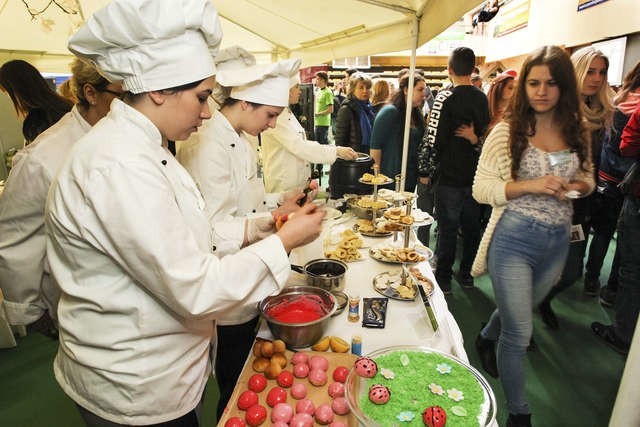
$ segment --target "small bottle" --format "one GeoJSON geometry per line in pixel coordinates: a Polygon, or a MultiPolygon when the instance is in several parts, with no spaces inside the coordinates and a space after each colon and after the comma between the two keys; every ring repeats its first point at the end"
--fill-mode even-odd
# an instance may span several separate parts
{"type": "Polygon", "coordinates": [[[362,355],[362,339],[360,335],[355,335],[352,337],[351,346],[351,353],[355,355],[360,356],[362,355]]]}
{"type": "Polygon", "coordinates": [[[359,313],[360,299],[359,295],[350,295],[348,305],[348,320],[351,322],[358,322],[360,318],[359,313]]]}

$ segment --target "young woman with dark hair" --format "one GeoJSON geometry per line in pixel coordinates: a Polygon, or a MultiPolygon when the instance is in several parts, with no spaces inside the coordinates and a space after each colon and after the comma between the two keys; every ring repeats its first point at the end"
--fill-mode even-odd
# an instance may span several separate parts
{"type": "Polygon", "coordinates": [[[413,92],[410,97],[408,93],[409,76],[403,76],[399,83],[399,88],[392,96],[388,104],[381,109],[374,121],[371,140],[371,156],[380,167],[380,172],[392,178],[401,172],[402,163],[403,141],[405,126],[405,117],[408,98],[411,104],[411,110],[410,137],[404,190],[413,192],[417,181],[417,149],[425,129],[425,122],[422,115],[421,109],[426,97],[426,86],[424,77],[415,72],[413,92]]]}
{"type": "Polygon", "coordinates": [[[478,202],[493,205],[492,215],[479,248],[472,272],[475,277],[488,269],[492,282],[497,307],[475,342],[484,368],[493,377],[500,376],[509,412],[507,426],[531,426],[531,416],[525,392],[524,356],[532,334],[532,309],[542,300],[561,273],[568,249],[572,207],[569,197],[584,197],[593,190],[594,184],[589,145],[589,133],[583,123],[574,70],[568,55],[558,46],[546,46],[533,52],[524,62],[512,107],[504,121],[496,126],[485,142],[474,181],[473,194],[478,202]],[[498,340],[497,363],[495,348],[498,340]]]}
{"type": "Polygon", "coordinates": [[[22,132],[27,144],[31,142],[42,132],[58,121],[62,117],[72,109],[73,103],[57,93],[50,87],[37,69],[27,62],[22,60],[13,60],[7,62],[0,67],[0,89],[7,93],[11,99],[18,115],[24,118],[22,132]]]}

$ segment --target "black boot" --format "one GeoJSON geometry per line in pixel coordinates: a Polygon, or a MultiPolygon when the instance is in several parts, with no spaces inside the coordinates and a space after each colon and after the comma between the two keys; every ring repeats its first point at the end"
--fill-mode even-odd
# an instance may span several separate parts
{"type": "Polygon", "coordinates": [[[551,299],[547,297],[540,303],[538,307],[541,317],[543,321],[549,328],[554,330],[559,328],[559,323],[557,318],[550,304],[551,299]]]}
{"type": "Polygon", "coordinates": [[[479,334],[475,342],[475,345],[479,355],[483,369],[490,375],[495,378],[498,378],[499,375],[497,367],[496,355],[495,346],[495,342],[489,339],[485,339],[479,334]]]}
{"type": "Polygon", "coordinates": [[[531,414],[509,414],[506,426],[509,427],[532,427],[531,420],[531,414]]]}

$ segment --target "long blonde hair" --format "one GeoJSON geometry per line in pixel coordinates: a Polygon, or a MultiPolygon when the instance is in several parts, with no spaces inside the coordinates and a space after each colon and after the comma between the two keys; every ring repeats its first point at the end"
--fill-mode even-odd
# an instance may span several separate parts
{"type": "MultiPolygon", "coordinates": [[[[604,128],[609,128],[612,126],[614,107],[612,99],[613,97],[613,91],[609,86],[606,78],[599,90],[595,95],[589,96],[589,103],[582,102],[583,117],[587,120],[590,131],[596,130],[604,128]]],[[[603,58],[607,71],[609,67],[609,59],[600,51],[591,46],[587,46],[574,52],[571,57],[575,70],[579,92],[582,93],[582,87],[593,60],[597,58],[603,58]]]]}

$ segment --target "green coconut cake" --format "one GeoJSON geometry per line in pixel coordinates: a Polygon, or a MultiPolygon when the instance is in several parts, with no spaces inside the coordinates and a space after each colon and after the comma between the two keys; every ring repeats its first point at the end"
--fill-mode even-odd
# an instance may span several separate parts
{"type": "Polygon", "coordinates": [[[422,413],[428,406],[441,406],[446,412],[446,427],[467,426],[476,427],[484,422],[488,408],[487,395],[472,372],[457,362],[439,354],[408,350],[398,350],[374,358],[378,368],[377,374],[372,378],[366,379],[366,387],[360,398],[359,403],[361,411],[381,426],[423,426],[422,413]],[[382,384],[390,389],[390,400],[385,404],[379,405],[369,401],[368,390],[373,384],[382,384]]]}

